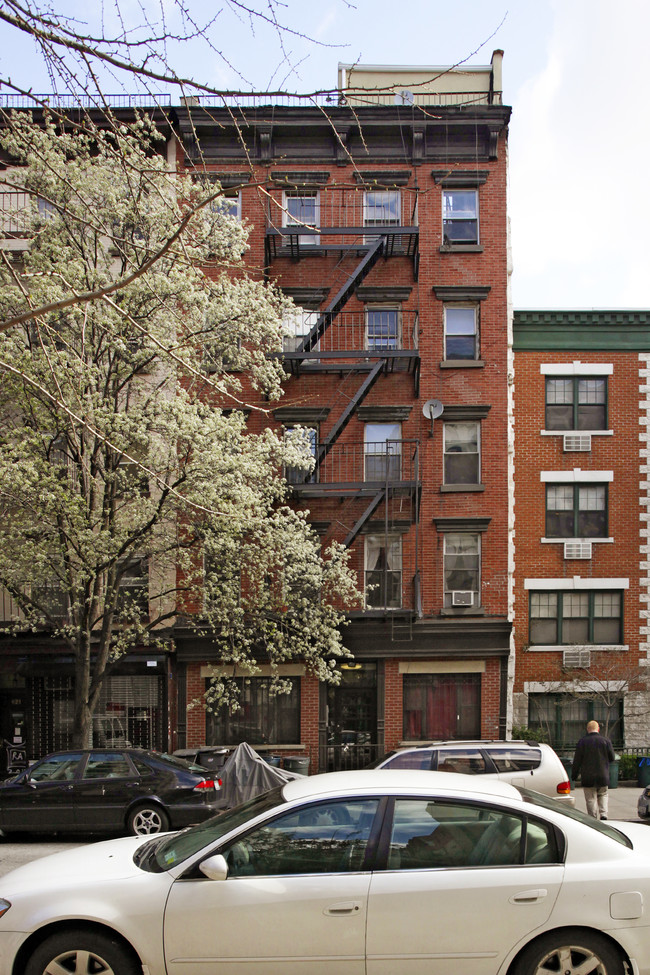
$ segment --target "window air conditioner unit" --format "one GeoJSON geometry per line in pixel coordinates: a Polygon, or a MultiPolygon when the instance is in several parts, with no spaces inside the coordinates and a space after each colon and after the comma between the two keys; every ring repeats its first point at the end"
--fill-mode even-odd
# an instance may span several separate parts
{"type": "Polygon", "coordinates": [[[591,651],[587,649],[577,648],[571,648],[563,651],[563,666],[566,668],[580,668],[582,669],[590,667],[591,661],[591,651]]]}
{"type": "Polygon", "coordinates": [[[564,559],[592,559],[592,543],[589,541],[566,541],[564,544],[564,559]]]}
{"type": "Polygon", "coordinates": [[[473,606],[474,600],[474,591],[469,591],[457,590],[451,592],[452,602],[452,607],[469,607],[473,606]]]}
{"type": "Polygon", "coordinates": [[[591,434],[570,433],[566,433],[563,438],[564,452],[586,452],[591,451],[591,434]]]}

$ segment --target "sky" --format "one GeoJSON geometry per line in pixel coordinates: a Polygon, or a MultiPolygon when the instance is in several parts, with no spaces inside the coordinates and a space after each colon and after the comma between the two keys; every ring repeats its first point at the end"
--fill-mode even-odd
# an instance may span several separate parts
{"type": "MultiPolygon", "coordinates": [[[[650,35],[650,3],[646,0],[427,0],[287,0],[274,6],[278,16],[297,33],[281,35],[250,18],[230,0],[185,0],[188,11],[215,18],[209,29],[209,39],[169,48],[168,55],[178,73],[221,88],[310,91],[336,86],[338,63],[446,65],[462,62],[488,64],[494,49],[504,49],[504,103],[512,106],[509,143],[509,209],[511,222],[513,266],[512,284],[514,308],[650,308],[650,271],[645,238],[650,229],[650,179],[647,168],[650,146],[650,73],[647,48],[650,35]],[[634,207],[623,200],[622,187],[627,185],[634,207]]],[[[0,73],[37,91],[53,90],[32,42],[17,35],[16,29],[0,23],[0,73]]],[[[175,0],[120,0],[122,19],[127,27],[140,22],[142,6],[163,12],[173,27],[176,15],[175,0]]],[[[108,30],[116,29],[116,6],[88,4],[86,0],[58,0],[55,8],[76,15],[82,30],[90,12],[102,11],[108,30]]],[[[104,92],[119,91],[117,81],[108,77],[103,83],[104,92]]],[[[248,0],[262,10],[269,10],[267,0],[248,0]]]]}

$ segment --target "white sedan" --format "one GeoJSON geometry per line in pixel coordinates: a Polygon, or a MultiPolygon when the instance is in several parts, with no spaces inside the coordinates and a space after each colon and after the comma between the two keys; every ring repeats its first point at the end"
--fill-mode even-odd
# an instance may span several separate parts
{"type": "Polygon", "coordinates": [[[536,975],[650,975],[650,830],[641,823],[601,823],[552,799],[473,777],[438,772],[356,771],[299,778],[200,825],[178,833],[112,840],[34,861],[0,878],[0,975],[286,975],[536,975]]]}

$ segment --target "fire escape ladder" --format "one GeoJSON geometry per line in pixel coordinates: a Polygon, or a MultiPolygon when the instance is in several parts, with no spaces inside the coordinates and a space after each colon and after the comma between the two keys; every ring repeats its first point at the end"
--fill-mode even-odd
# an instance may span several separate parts
{"type": "Polygon", "coordinates": [[[375,511],[386,495],[386,489],[382,488],[372,499],[367,507],[345,538],[343,543],[344,547],[349,548],[363,526],[375,511]]]}
{"type": "Polygon", "coordinates": [[[318,464],[323,461],[350,420],[354,412],[363,401],[377,380],[381,372],[385,371],[386,361],[380,358],[373,366],[354,396],[348,404],[327,437],[320,443],[318,451],[318,464]]]}
{"type": "Polygon", "coordinates": [[[354,291],[364,279],[377,262],[385,246],[384,237],[378,237],[371,245],[364,255],[363,258],[326,308],[322,311],[313,327],[296,349],[300,352],[307,352],[313,350],[331,323],[345,305],[354,291]]]}

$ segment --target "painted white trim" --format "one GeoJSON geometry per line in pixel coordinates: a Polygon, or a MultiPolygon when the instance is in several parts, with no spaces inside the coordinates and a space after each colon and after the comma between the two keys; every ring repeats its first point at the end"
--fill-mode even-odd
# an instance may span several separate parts
{"type": "Polygon", "coordinates": [[[200,678],[207,679],[213,676],[224,676],[247,677],[253,676],[264,677],[271,677],[274,673],[278,673],[280,677],[303,676],[307,673],[304,664],[279,664],[275,670],[271,665],[262,664],[255,668],[247,669],[236,664],[233,675],[233,667],[204,665],[200,669],[200,678]]]}
{"type": "Polygon", "coordinates": [[[486,669],[486,662],[481,660],[435,661],[400,661],[398,667],[398,673],[403,674],[469,673],[484,673],[486,669]]]}
{"type": "Polygon", "coordinates": [[[554,692],[561,693],[565,690],[573,692],[601,692],[605,689],[612,691],[626,691],[628,684],[624,681],[544,681],[533,681],[524,683],[524,693],[537,693],[554,692]]]}
{"type": "Polygon", "coordinates": [[[576,590],[628,589],[630,584],[628,578],[582,578],[577,575],[572,578],[532,578],[524,579],[524,589],[547,590],[554,590],[558,589],[571,591],[576,590]]]}
{"type": "Polygon", "coordinates": [[[605,363],[584,363],[578,360],[571,363],[544,363],[540,364],[540,373],[543,375],[565,375],[569,376],[578,375],[613,375],[613,364],[605,363]]]}
{"type": "Polygon", "coordinates": [[[587,542],[599,544],[602,543],[614,543],[614,537],[569,537],[565,538],[543,537],[539,539],[541,544],[563,544],[566,542],[587,542]]]}
{"type": "Polygon", "coordinates": [[[588,435],[592,437],[597,436],[613,436],[614,431],[612,429],[602,430],[548,430],[542,429],[540,431],[540,435],[549,437],[554,436],[559,437],[563,437],[567,434],[571,434],[588,435]]]}
{"type": "Polygon", "coordinates": [[[540,471],[540,482],[547,482],[576,483],[589,482],[613,482],[613,471],[604,471],[584,470],[576,467],[572,470],[566,471],[540,471]]]}
{"type": "MultiPolygon", "coordinates": [[[[626,652],[630,649],[628,645],[601,645],[581,644],[579,648],[597,652],[626,652]]],[[[562,652],[575,646],[569,643],[564,645],[531,645],[526,648],[526,652],[562,652]]]]}

